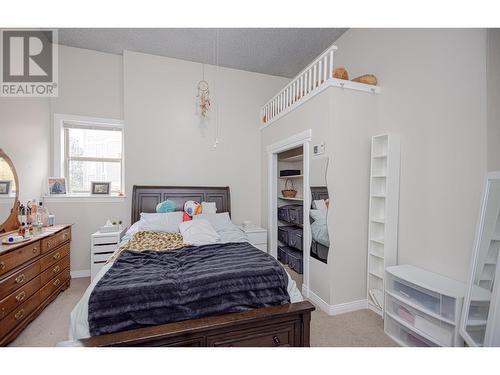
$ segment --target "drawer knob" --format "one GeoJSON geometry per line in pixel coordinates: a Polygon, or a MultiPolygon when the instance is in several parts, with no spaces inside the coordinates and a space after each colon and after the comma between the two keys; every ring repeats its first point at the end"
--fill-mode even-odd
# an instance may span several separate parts
{"type": "Polygon", "coordinates": [[[25,291],[23,291],[19,293],[15,298],[17,302],[20,302],[24,300],[26,296],[26,295],[25,291]]]}
{"type": "Polygon", "coordinates": [[[15,282],[17,283],[21,283],[25,280],[25,276],[26,275],[23,274],[19,275],[19,276],[15,278],[15,282]]]}
{"type": "Polygon", "coordinates": [[[60,283],[60,279],[56,279],[53,283],[53,286],[58,286],[60,283]]]}
{"type": "Polygon", "coordinates": [[[60,271],[60,267],[58,264],[55,268],[54,266],[53,273],[56,273],[60,271]]]}
{"type": "Polygon", "coordinates": [[[281,343],[279,337],[275,335],[274,337],[273,335],[273,342],[275,345],[279,345],[281,343]]]}
{"type": "Polygon", "coordinates": [[[61,255],[60,254],[58,251],[57,253],[53,255],[54,260],[55,259],[59,259],[61,255]]]}
{"type": "Polygon", "coordinates": [[[37,247],[34,247],[32,251],[34,252],[32,253],[36,253],[38,251],[37,247]]]}
{"type": "Polygon", "coordinates": [[[17,320],[21,319],[24,315],[24,309],[22,309],[18,311],[14,316],[16,320],[17,320]]]}
{"type": "Polygon", "coordinates": [[[4,262],[0,262],[0,270],[4,270],[5,268],[5,263],[4,262]]]}

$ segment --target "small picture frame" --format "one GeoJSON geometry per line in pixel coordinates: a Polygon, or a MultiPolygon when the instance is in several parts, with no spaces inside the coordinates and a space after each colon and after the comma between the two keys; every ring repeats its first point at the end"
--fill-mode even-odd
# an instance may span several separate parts
{"type": "Polygon", "coordinates": [[[0,180],[0,195],[8,195],[10,194],[11,184],[11,180],[0,180]]]}
{"type": "Polygon", "coordinates": [[[57,195],[66,194],[67,192],[66,182],[66,178],[62,177],[48,177],[48,189],[49,195],[57,195]]]}
{"type": "Polygon", "coordinates": [[[109,195],[110,193],[110,188],[111,182],[91,182],[91,194],[94,195],[109,195]]]}

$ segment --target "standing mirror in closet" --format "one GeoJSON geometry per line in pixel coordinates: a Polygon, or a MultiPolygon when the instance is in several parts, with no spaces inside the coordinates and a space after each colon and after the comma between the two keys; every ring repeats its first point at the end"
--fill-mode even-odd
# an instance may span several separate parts
{"type": "Polygon", "coordinates": [[[328,231],[327,219],[330,202],[328,193],[327,182],[328,158],[324,158],[312,159],[310,163],[310,183],[311,195],[310,224],[311,232],[311,243],[310,256],[327,264],[328,253],[330,245],[330,241],[328,231]]]}
{"type": "Polygon", "coordinates": [[[462,313],[460,332],[469,346],[500,346],[500,293],[498,281],[500,266],[498,268],[500,243],[500,172],[489,173],[486,180],[479,220],[477,225],[468,284],[468,289],[462,313]]]}

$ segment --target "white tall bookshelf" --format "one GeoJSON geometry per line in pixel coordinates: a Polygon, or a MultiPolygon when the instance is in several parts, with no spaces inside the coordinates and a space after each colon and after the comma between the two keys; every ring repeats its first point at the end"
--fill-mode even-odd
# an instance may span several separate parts
{"type": "Polygon", "coordinates": [[[367,298],[369,308],[382,315],[384,303],[385,268],[397,265],[398,231],[399,179],[400,167],[400,145],[398,136],[388,134],[372,136],[371,150],[369,212],[367,258],[367,298]]]}

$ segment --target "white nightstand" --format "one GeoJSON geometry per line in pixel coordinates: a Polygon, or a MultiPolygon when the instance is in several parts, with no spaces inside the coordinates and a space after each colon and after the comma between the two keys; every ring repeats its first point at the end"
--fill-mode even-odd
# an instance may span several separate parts
{"type": "Polygon", "coordinates": [[[116,249],[122,238],[126,232],[127,228],[123,228],[121,231],[117,232],[102,233],[98,231],[91,235],[91,282],[95,276],[98,272],[104,265],[116,249]]]}
{"type": "Polygon", "coordinates": [[[255,247],[267,253],[268,252],[267,245],[267,230],[263,228],[257,226],[253,226],[245,228],[242,226],[239,228],[244,231],[248,237],[250,243],[255,247]]]}

